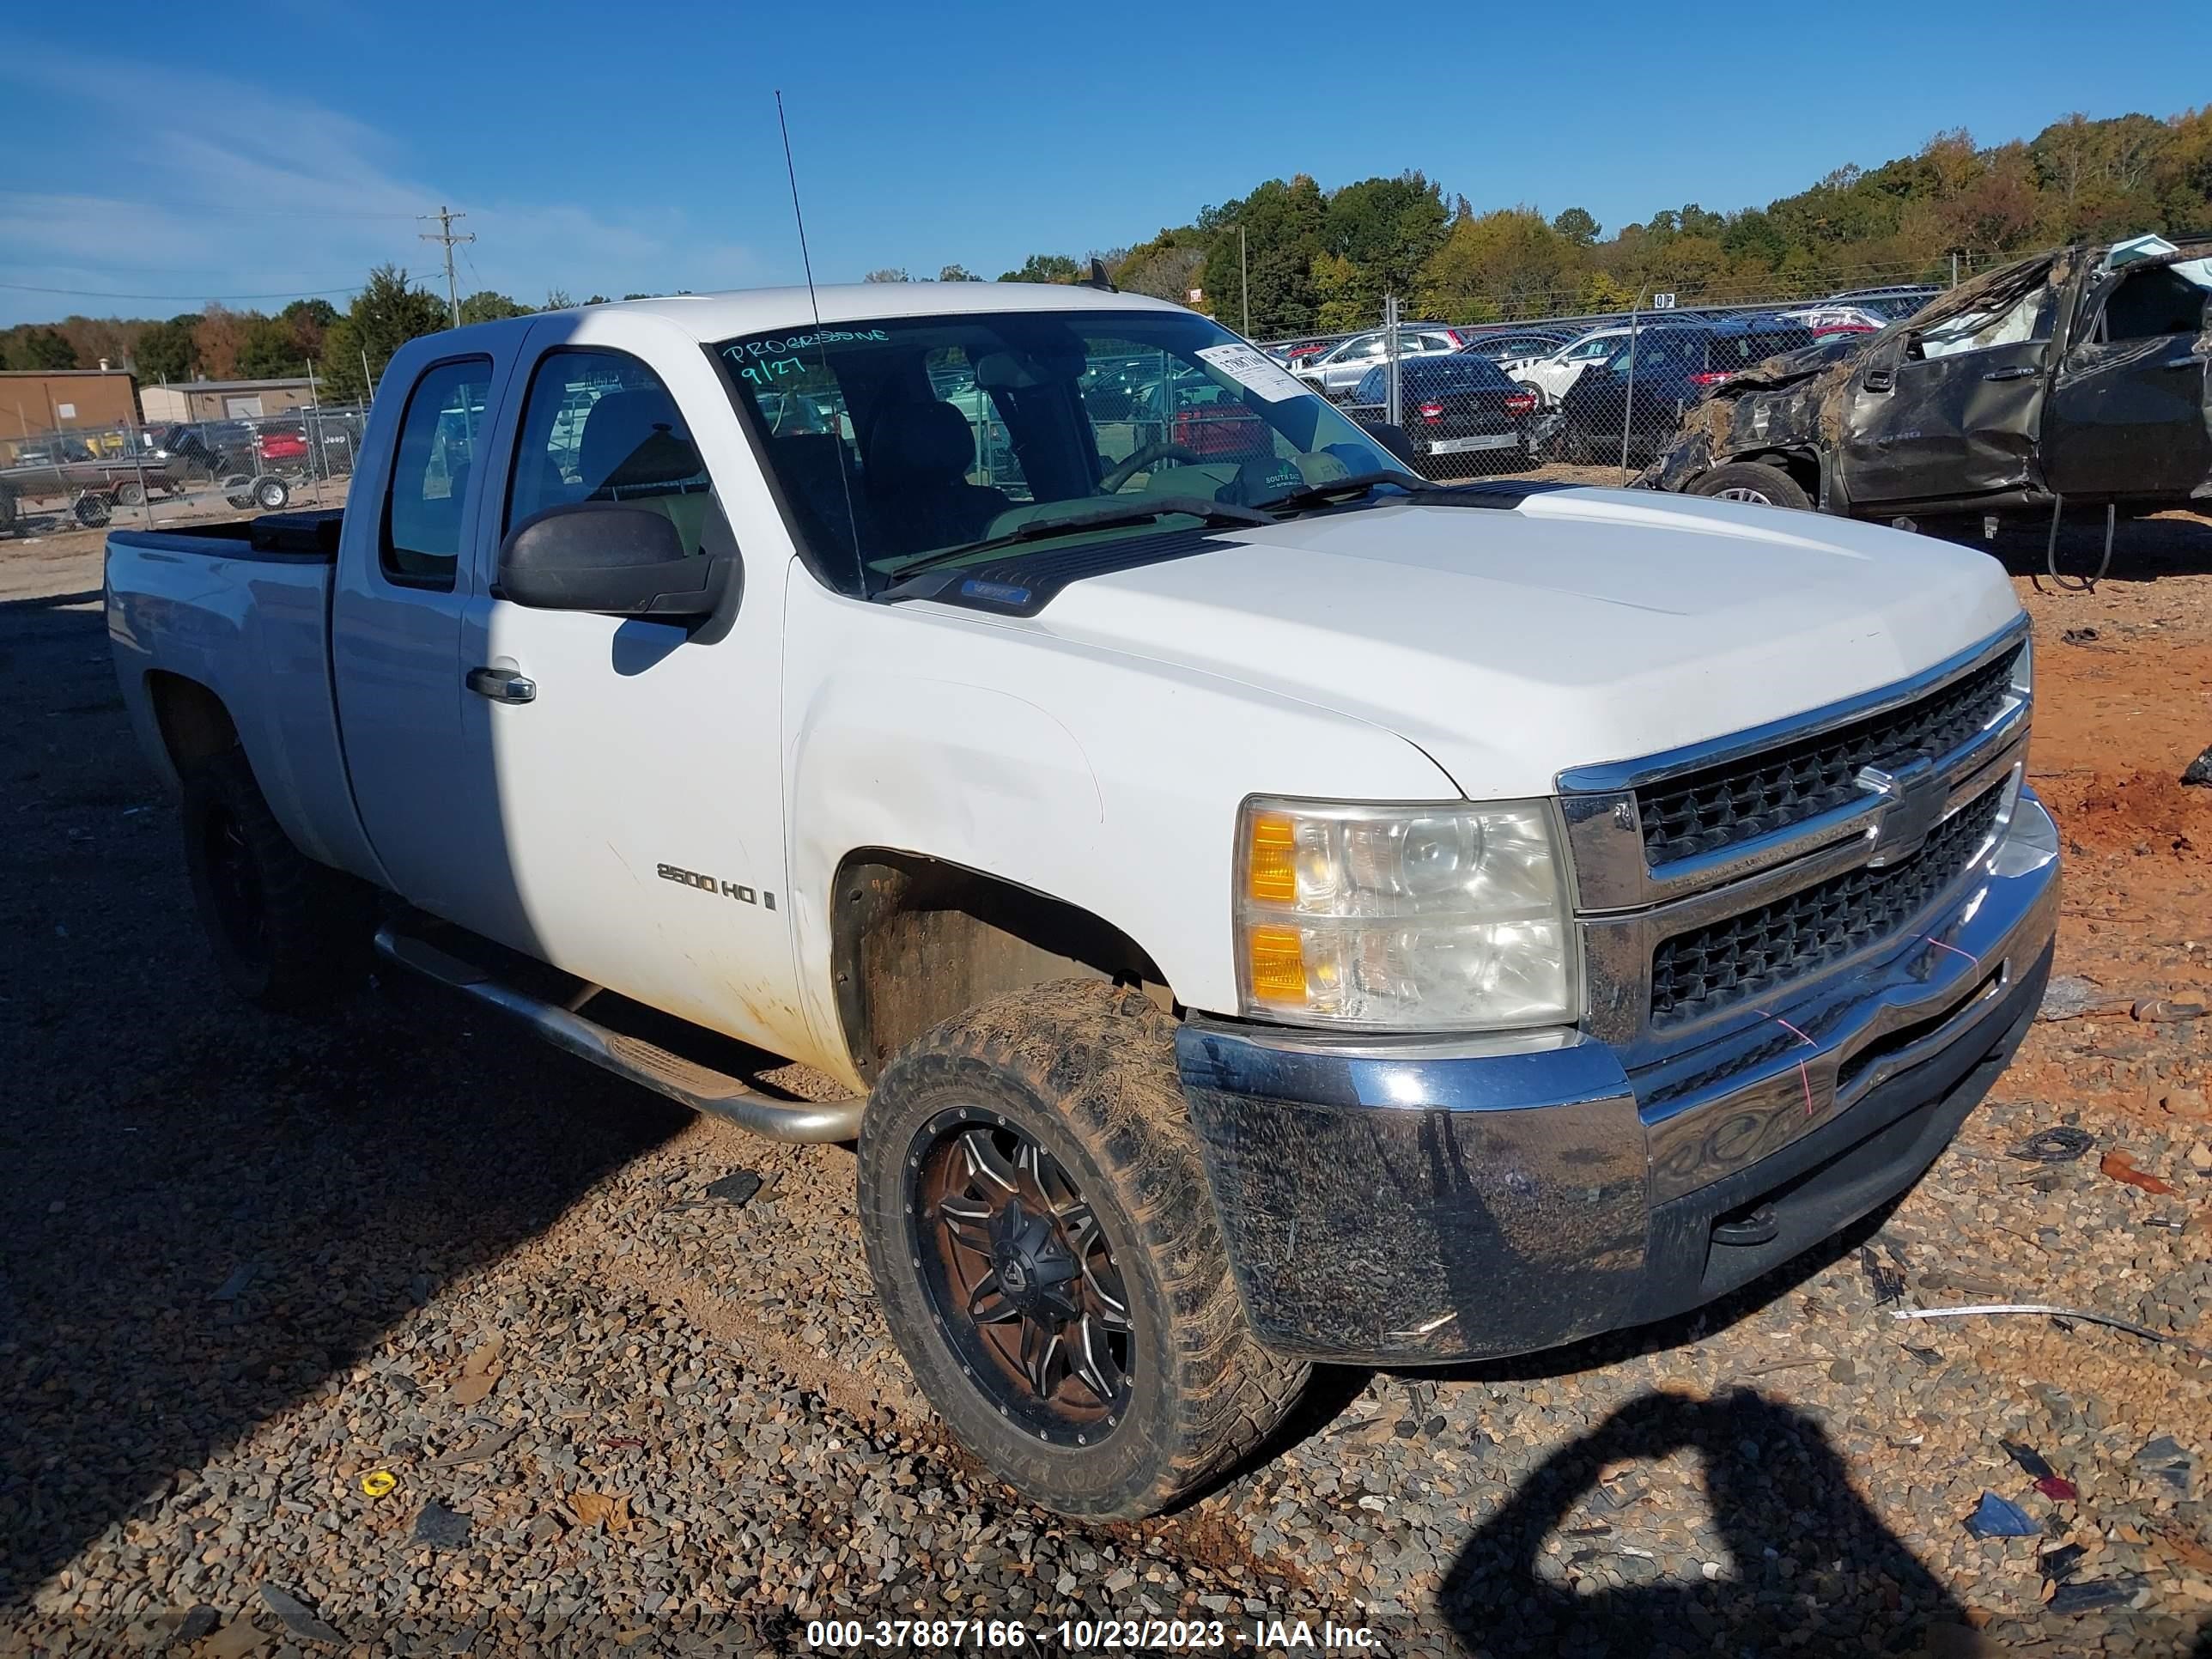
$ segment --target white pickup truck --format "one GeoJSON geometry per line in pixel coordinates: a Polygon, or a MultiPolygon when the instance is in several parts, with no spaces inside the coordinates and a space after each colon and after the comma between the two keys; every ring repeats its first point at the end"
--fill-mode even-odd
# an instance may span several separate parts
{"type": "Polygon", "coordinates": [[[376,949],[612,1072],[769,1136],[856,1144],[861,1229],[886,1317],[921,1387],[963,1440],[1024,1495],[1070,1513],[1127,1517],[1170,1504],[1258,1448],[1318,1360],[1413,1366],[1534,1350],[1686,1310],[1750,1281],[1910,1186],[2003,1067],[2040,994],[2056,923],[2057,835],[2023,778],[2033,685],[2027,623],[1996,565],[1977,553],[1875,527],[1706,499],[1527,483],[1435,489],[1389,459],[1389,446],[1202,315],[1087,289],[958,284],[678,297],[488,323],[413,342],[388,367],[344,510],[110,537],[106,616],[123,690],[146,753],[179,789],[194,890],[228,978],[266,1006],[300,1009],[357,983],[376,949]],[[739,1043],[818,1067],[851,1097],[810,1103],[746,1086],[739,1043]],[[1205,400],[1204,448],[1126,388],[1140,362],[1205,400]]]}

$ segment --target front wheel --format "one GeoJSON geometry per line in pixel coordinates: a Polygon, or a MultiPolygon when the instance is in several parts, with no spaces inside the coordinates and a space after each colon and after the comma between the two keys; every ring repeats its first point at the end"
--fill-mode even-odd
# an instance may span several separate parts
{"type": "Polygon", "coordinates": [[[289,500],[289,489],[284,480],[273,475],[262,475],[252,481],[249,492],[255,505],[268,512],[276,512],[284,507],[289,500]]]}
{"type": "Polygon", "coordinates": [[[1729,463],[1705,473],[1689,486],[1689,494],[1799,510],[1810,510],[1811,500],[1801,486],[1780,469],[1760,463],[1729,463]]]}
{"type": "Polygon", "coordinates": [[[1168,1507],[1232,1468],[1264,1440],[1299,1395],[1308,1367],[1264,1351],[1251,1340],[1233,1285],[1175,1070],[1173,1023],[1139,993],[1071,981],[1004,997],[947,1021],[894,1058],[872,1095],[860,1137],[860,1212],[870,1266],[891,1331],[922,1390],[959,1439],[1024,1498],[1063,1513],[1092,1518],[1137,1518],[1168,1507]]]}

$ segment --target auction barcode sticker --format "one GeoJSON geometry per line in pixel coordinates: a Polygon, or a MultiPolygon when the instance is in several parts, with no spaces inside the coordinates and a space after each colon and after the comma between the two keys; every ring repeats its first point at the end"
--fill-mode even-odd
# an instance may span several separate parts
{"type": "Polygon", "coordinates": [[[1238,343],[1200,349],[1195,354],[1197,357],[1268,401],[1278,401],[1310,392],[1312,389],[1301,382],[1255,347],[1238,343]]]}

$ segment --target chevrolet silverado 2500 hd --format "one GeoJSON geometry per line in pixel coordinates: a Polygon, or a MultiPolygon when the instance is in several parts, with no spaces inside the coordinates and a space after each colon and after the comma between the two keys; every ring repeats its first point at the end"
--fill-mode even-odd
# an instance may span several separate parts
{"type": "Polygon", "coordinates": [[[226,976],[263,1005],[297,1009],[355,983],[375,950],[611,1071],[771,1136],[854,1143],[869,1268],[915,1378],[965,1443],[1036,1501],[1086,1516],[1135,1516],[1175,1501],[1261,1444],[1317,1359],[1413,1365],[1536,1349],[1698,1305],[1798,1254],[1916,1180],[2008,1060],[2046,975],[2057,902],[2055,830],[2022,778],[2033,687],[2027,625],[1996,564],[1970,550],[1732,502],[1522,483],[1438,489],[1253,348],[1182,307],[1079,289],[969,284],[680,297],[488,323],[412,342],[389,365],[344,511],[110,537],[106,586],[114,657],[139,739],[179,789],[195,895],[226,976]],[[1249,420],[1250,443],[1202,455],[1177,442],[1175,414],[1114,391],[1147,362],[1159,383],[1249,420]],[[818,1067],[851,1097],[791,1102],[745,1085],[740,1043],[818,1067]]]}

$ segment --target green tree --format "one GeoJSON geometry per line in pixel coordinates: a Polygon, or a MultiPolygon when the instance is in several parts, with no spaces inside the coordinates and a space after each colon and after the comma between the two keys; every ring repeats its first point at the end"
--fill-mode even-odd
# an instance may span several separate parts
{"type": "Polygon", "coordinates": [[[905,269],[886,267],[872,270],[864,276],[864,282],[869,283],[910,283],[913,279],[905,269]]]}
{"type": "Polygon", "coordinates": [[[1325,251],[1322,233],[1328,205],[1315,179],[1301,173],[1290,180],[1268,179],[1243,199],[1202,210],[1198,227],[1213,234],[1200,282],[1206,310],[1241,328],[1247,327],[1244,295],[1249,283],[1249,331],[1258,339],[1312,331],[1318,307],[1312,276],[1314,258],[1325,251]]]}
{"type": "Polygon", "coordinates": [[[504,294],[489,290],[480,290],[462,299],[459,308],[461,323],[465,325],[476,323],[505,319],[531,314],[529,309],[504,294]]]}
{"type": "Polygon", "coordinates": [[[410,283],[405,270],[393,264],[375,268],[346,313],[331,324],[325,334],[324,359],[319,372],[325,380],[327,398],[335,400],[366,397],[368,388],[363,379],[363,356],[369,372],[380,377],[394,353],[409,340],[447,328],[450,319],[444,300],[410,283]]]}
{"type": "Polygon", "coordinates": [[[1017,270],[1004,273],[998,280],[1002,282],[1073,283],[1084,273],[1074,258],[1063,254],[1033,254],[1017,270]]]}
{"type": "Polygon", "coordinates": [[[253,316],[245,321],[242,338],[235,357],[234,372],[241,378],[256,379],[295,377],[304,374],[307,356],[301,351],[295,331],[279,318],[253,316]]]}
{"type": "Polygon", "coordinates": [[[141,383],[180,382],[192,378],[196,371],[195,331],[201,318],[196,313],[186,313],[148,326],[140,336],[132,355],[132,367],[141,383]]]}
{"type": "Polygon", "coordinates": [[[1328,197],[1321,229],[1324,251],[1350,262],[1356,274],[1354,291],[1376,315],[1385,294],[1410,295],[1422,268],[1444,240],[1449,217],[1439,187],[1415,170],[1394,178],[1372,178],[1344,186],[1328,197]]]}
{"type": "Polygon", "coordinates": [[[7,367],[16,370],[62,370],[79,367],[76,352],[66,338],[52,326],[35,326],[22,331],[12,339],[7,352],[7,367]]]}
{"type": "Polygon", "coordinates": [[[1600,223],[1585,209],[1577,206],[1568,208],[1555,216],[1552,222],[1552,228],[1568,240],[1587,248],[1595,245],[1601,231],[1600,223]]]}
{"type": "Polygon", "coordinates": [[[936,280],[946,283],[960,283],[980,282],[981,278],[960,264],[953,263],[942,266],[936,280]]]}

